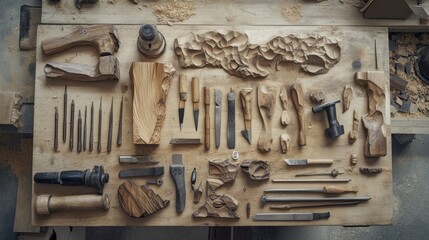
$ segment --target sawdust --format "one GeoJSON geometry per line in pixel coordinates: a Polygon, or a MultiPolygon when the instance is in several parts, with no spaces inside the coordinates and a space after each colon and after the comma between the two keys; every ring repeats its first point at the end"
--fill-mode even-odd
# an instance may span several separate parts
{"type": "Polygon", "coordinates": [[[302,17],[301,12],[301,4],[296,0],[287,0],[280,2],[280,10],[283,17],[283,18],[289,22],[295,22],[299,21],[302,17]]]}
{"type": "Polygon", "coordinates": [[[6,164],[16,176],[20,176],[28,169],[28,165],[31,164],[33,145],[32,139],[23,139],[21,143],[21,150],[12,149],[7,147],[3,145],[0,145],[0,162],[6,164]]]}
{"type": "Polygon", "coordinates": [[[169,21],[170,22],[181,22],[188,19],[195,14],[196,8],[196,0],[166,0],[164,1],[160,1],[156,3],[150,5],[153,9],[153,13],[157,18],[159,22],[169,21]]]}

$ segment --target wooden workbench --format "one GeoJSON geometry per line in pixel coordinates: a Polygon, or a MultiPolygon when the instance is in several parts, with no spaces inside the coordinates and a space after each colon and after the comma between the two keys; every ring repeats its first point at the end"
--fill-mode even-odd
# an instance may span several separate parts
{"type": "MultiPolygon", "coordinates": [[[[366,89],[354,83],[353,60],[361,60],[363,70],[375,69],[374,56],[374,38],[377,42],[379,67],[388,73],[387,28],[353,27],[292,27],[274,27],[250,26],[244,27],[184,26],[159,26],[159,30],[166,36],[167,50],[157,61],[164,62],[171,61],[177,70],[167,100],[167,114],[161,134],[161,144],[157,147],[134,145],[132,141],[132,85],[128,73],[132,61],[148,61],[138,52],[136,44],[139,26],[116,26],[119,32],[121,46],[116,56],[119,60],[121,75],[119,82],[107,82],[87,83],[46,79],[42,68],[48,62],[97,63],[97,51],[89,47],[80,47],[49,57],[44,56],[39,43],[46,39],[67,34],[73,30],[75,26],[63,25],[40,25],[38,31],[35,91],[33,173],[44,171],[55,171],[92,168],[96,164],[101,164],[110,175],[110,182],[104,187],[111,200],[111,209],[107,211],[73,212],[54,213],[48,216],[38,216],[33,212],[32,224],[44,226],[65,225],[70,226],[193,226],[212,225],[245,226],[268,225],[381,225],[392,223],[393,207],[391,137],[388,133],[388,155],[379,159],[367,159],[363,157],[364,130],[361,123],[357,142],[348,144],[348,133],[351,129],[353,110],[357,110],[360,116],[367,112],[367,98],[366,89]],[[344,177],[353,179],[343,186],[359,186],[359,196],[371,196],[371,201],[354,206],[304,209],[290,212],[314,212],[331,211],[331,219],[311,222],[254,222],[246,217],[246,203],[251,202],[252,216],[258,212],[270,212],[267,206],[263,207],[258,203],[264,189],[278,187],[321,187],[325,184],[283,184],[267,182],[254,183],[240,170],[234,183],[221,188],[217,192],[225,192],[237,198],[240,204],[237,211],[241,218],[237,220],[208,219],[195,219],[190,216],[205,200],[205,193],[198,205],[192,202],[193,193],[190,188],[190,178],[192,169],[197,167],[198,175],[197,182],[206,180],[208,176],[208,160],[215,158],[230,158],[231,152],[226,145],[226,94],[231,87],[236,93],[244,87],[253,87],[253,144],[249,145],[240,133],[244,126],[239,98],[236,99],[236,149],[240,154],[240,162],[246,159],[263,159],[271,162],[271,178],[292,178],[295,174],[312,171],[328,171],[330,167],[286,167],[282,158],[333,158],[336,162],[331,166],[345,172],[344,177]],[[251,43],[262,43],[278,35],[316,33],[338,39],[342,54],[341,59],[328,73],[314,76],[303,73],[295,65],[287,64],[264,79],[256,80],[243,80],[216,68],[186,69],[180,68],[173,50],[173,40],[192,31],[201,32],[227,29],[239,30],[248,33],[251,43]],[[124,213],[117,198],[117,188],[126,180],[118,178],[118,172],[130,167],[118,164],[118,155],[131,155],[150,154],[159,158],[159,165],[165,167],[163,187],[151,186],[161,197],[172,201],[168,207],[145,219],[134,219],[124,213]],[[203,145],[195,147],[174,147],[168,143],[172,137],[197,136],[203,139],[203,109],[200,113],[199,132],[195,134],[191,100],[186,102],[184,129],[180,133],[177,114],[178,102],[178,74],[200,77],[200,87],[209,86],[212,93],[214,88],[223,90],[222,136],[220,149],[214,148],[214,97],[211,98],[211,150],[205,153],[203,145]],[[292,104],[289,105],[292,121],[286,129],[280,126],[281,105],[277,97],[273,125],[273,149],[268,154],[260,154],[256,147],[261,127],[261,120],[256,104],[256,88],[261,85],[283,86],[298,82],[303,85],[305,96],[305,109],[307,133],[307,146],[299,148],[297,142],[297,117],[292,104]],[[74,100],[76,104],[76,123],[78,110],[82,110],[93,102],[95,107],[94,138],[96,142],[97,116],[100,97],[103,96],[103,117],[102,152],[69,152],[68,143],[62,144],[62,98],[65,84],[68,84],[68,101],[74,100]],[[311,91],[321,89],[327,92],[327,101],[339,99],[346,84],[354,86],[354,95],[351,108],[342,115],[341,106],[337,106],[338,121],[345,127],[345,134],[336,139],[327,139],[324,134],[327,123],[325,113],[313,114],[308,96],[311,91]],[[169,172],[172,153],[182,153],[186,169],[187,199],[185,211],[181,214],[175,212],[175,187],[169,172]],[[114,97],[114,138],[117,133],[119,102],[124,95],[124,138],[121,148],[114,145],[110,154],[106,152],[107,136],[107,122],[111,98],[114,97]],[[54,106],[59,107],[60,137],[59,152],[53,150],[54,106]],[[287,155],[281,153],[278,139],[286,130],[292,138],[291,147],[287,155]],[[383,173],[370,178],[360,174],[358,168],[363,166],[382,167],[383,173]],[[359,163],[354,169],[350,169],[349,157],[353,152],[359,155],[359,163]]],[[[68,187],[52,185],[33,184],[33,201],[37,194],[65,195],[95,192],[95,190],[81,187],[68,187]]],[[[386,73],[386,108],[388,112],[389,87],[386,73]]],[[[390,115],[386,111],[385,122],[390,133],[390,115]]],[[[138,183],[143,184],[146,179],[137,179],[138,183]]]]}

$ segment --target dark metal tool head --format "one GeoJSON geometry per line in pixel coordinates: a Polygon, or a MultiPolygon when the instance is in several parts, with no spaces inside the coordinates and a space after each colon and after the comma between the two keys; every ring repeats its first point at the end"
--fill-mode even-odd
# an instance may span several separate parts
{"type": "Polygon", "coordinates": [[[325,132],[328,137],[332,138],[337,137],[343,134],[344,134],[344,126],[339,124],[336,114],[336,107],[335,105],[341,101],[339,100],[335,100],[337,101],[334,101],[319,105],[312,108],[312,111],[315,113],[325,110],[328,119],[329,127],[330,128],[325,129],[325,132]]]}
{"type": "Polygon", "coordinates": [[[429,84],[429,47],[427,46],[425,46],[418,51],[418,58],[416,62],[415,63],[415,67],[416,73],[422,81],[426,83],[427,84],[429,84]]]}

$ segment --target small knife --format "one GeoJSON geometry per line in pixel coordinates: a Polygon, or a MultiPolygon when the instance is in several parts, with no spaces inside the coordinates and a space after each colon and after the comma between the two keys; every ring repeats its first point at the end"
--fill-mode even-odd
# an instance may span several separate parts
{"type": "Polygon", "coordinates": [[[234,93],[231,88],[230,91],[227,95],[228,107],[228,112],[227,131],[227,143],[228,149],[235,149],[235,93],[234,93]]]}
{"type": "Polygon", "coordinates": [[[333,159],[286,159],[284,160],[286,164],[291,166],[302,165],[330,165],[333,163],[333,159]]]}
{"type": "Polygon", "coordinates": [[[221,122],[221,108],[222,98],[222,94],[221,90],[216,90],[215,88],[214,92],[215,100],[215,144],[216,148],[219,148],[220,144],[220,140],[221,122]]]}
{"type": "Polygon", "coordinates": [[[122,164],[144,164],[153,163],[157,163],[160,161],[156,161],[153,157],[149,156],[120,156],[119,159],[119,163],[122,164]]]}
{"type": "Polygon", "coordinates": [[[193,77],[192,80],[192,92],[193,110],[193,114],[195,127],[195,131],[198,131],[199,112],[200,91],[199,82],[199,78],[197,77],[193,77]]]}
{"type": "Polygon", "coordinates": [[[253,221],[308,221],[324,219],[329,219],[330,215],[330,212],[325,212],[323,213],[258,213],[253,217],[253,221]]]}
{"type": "Polygon", "coordinates": [[[241,132],[243,136],[248,142],[250,145],[252,142],[251,122],[252,116],[252,100],[251,98],[252,88],[245,88],[240,91],[240,98],[242,106],[243,114],[244,119],[245,129],[241,131],[241,132]]]}
{"type": "Polygon", "coordinates": [[[178,108],[179,118],[180,130],[182,130],[184,117],[185,105],[187,97],[187,76],[185,75],[180,75],[179,78],[179,98],[180,96],[179,105],[179,110],[178,108]]]}
{"type": "Polygon", "coordinates": [[[197,138],[174,138],[170,140],[170,144],[175,145],[197,145],[201,144],[201,139],[197,138]]]}
{"type": "Polygon", "coordinates": [[[132,177],[140,177],[155,176],[159,176],[164,174],[164,167],[152,167],[150,168],[138,168],[123,170],[119,172],[119,178],[132,177]]]}

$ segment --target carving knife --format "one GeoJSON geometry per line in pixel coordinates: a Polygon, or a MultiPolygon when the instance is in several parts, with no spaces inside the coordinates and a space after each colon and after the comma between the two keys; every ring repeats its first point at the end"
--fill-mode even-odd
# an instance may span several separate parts
{"type": "Polygon", "coordinates": [[[69,149],[70,151],[73,150],[74,141],[74,116],[75,106],[74,101],[73,99],[71,103],[70,120],[70,128],[69,145],[69,149]]]}
{"type": "Polygon", "coordinates": [[[331,202],[331,201],[335,202],[356,201],[368,201],[372,198],[365,196],[361,197],[357,196],[349,197],[271,197],[264,195],[263,195],[260,200],[261,204],[264,205],[269,202],[331,202]]]}
{"type": "Polygon", "coordinates": [[[286,164],[291,166],[306,165],[330,165],[333,163],[333,159],[286,159],[284,160],[286,164]]]}
{"type": "Polygon", "coordinates": [[[235,94],[231,88],[230,91],[227,95],[228,107],[228,112],[227,131],[227,145],[229,149],[235,149],[235,94]]]}
{"type": "Polygon", "coordinates": [[[89,151],[92,152],[93,148],[93,133],[94,117],[94,106],[92,101],[91,105],[90,116],[90,124],[89,141],[89,151]]]}
{"type": "Polygon", "coordinates": [[[175,145],[197,145],[201,144],[201,140],[198,138],[173,138],[172,140],[171,138],[170,144],[175,145]]]}
{"type": "Polygon", "coordinates": [[[140,164],[155,163],[159,163],[153,157],[149,156],[131,156],[125,155],[127,156],[120,156],[119,159],[119,163],[122,164],[140,164]]]}
{"type": "Polygon", "coordinates": [[[193,109],[193,113],[195,128],[196,131],[198,131],[199,110],[200,92],[199,82],[199,78],[197,77],[193,77],[192,80],[192,93],[193,109]]]}
{"type": "Polygon", "coordinates": [[[252,103],[251,98],[252,88],[245,88],[240,91],[240,98],[242,106],[243,112],[244,121],[245,125],[245,129],[241,131],[241,132],[243,136],[251,145],[252,141],[251,124],[252,114],[252,103]]]}
{"type": "Polygon", "coordinates": [[[159,176],[164,174],[164,167],[151,167],[149,168],[138,168],[123,170],[119,172],[119,178],[134,177],[142,177],[155,176],[159,176]]]}
{"type": "Polygon", "coordinates": [[[176,189],[176,211],[180,213],[183,212],[186,204],[186,197],[185,176],[185,168],[182,161],[182,155],[180,154],[173,154],[172,159],[172,165],[170,166],[170,170],[171,176],[172,176],[175,183],[176,189]]]}
{"type": "Polygon", "coordinates": [[[65,88],[63,100],[63,143],[67,142],[66,141],[67,123],[67,85],[65,85],[65,88]]]}
{"type": "Polygon", "coordinates": [[[258,213],[253,217],[253,221],[310,221],[324,219],[328,219],[330,216],[330,212],[325,212],[323,213],[258,213]]]}
{"type": "Polygon", "coordinates": [[[208,87],[204,87],[204,96],[205,114],[205,150],[209,150],[210,148],[210,112],[209,114],[210,106],[210,90],[208,87]]]}
{"type": "Polygon", "coordinates": [[[180,96],[179,104],[179,108],[178,112],[179,114],[179,118],[180,130],[182,130],[184,117],[185,106],[187,95],[187,87],[186,89],[187,83],[187,76],[185,75],[179,75],[179,98],[180,96]]]}
{"type": "Polygon", "coordinates": [[[216,90],[215,88],[214,92],[215,100],[215,144],[216,148],[219,148],[220,144],[220,139],[221,121],[221,112],[222,98],[222,94],[221,90],[216,90]]]}

